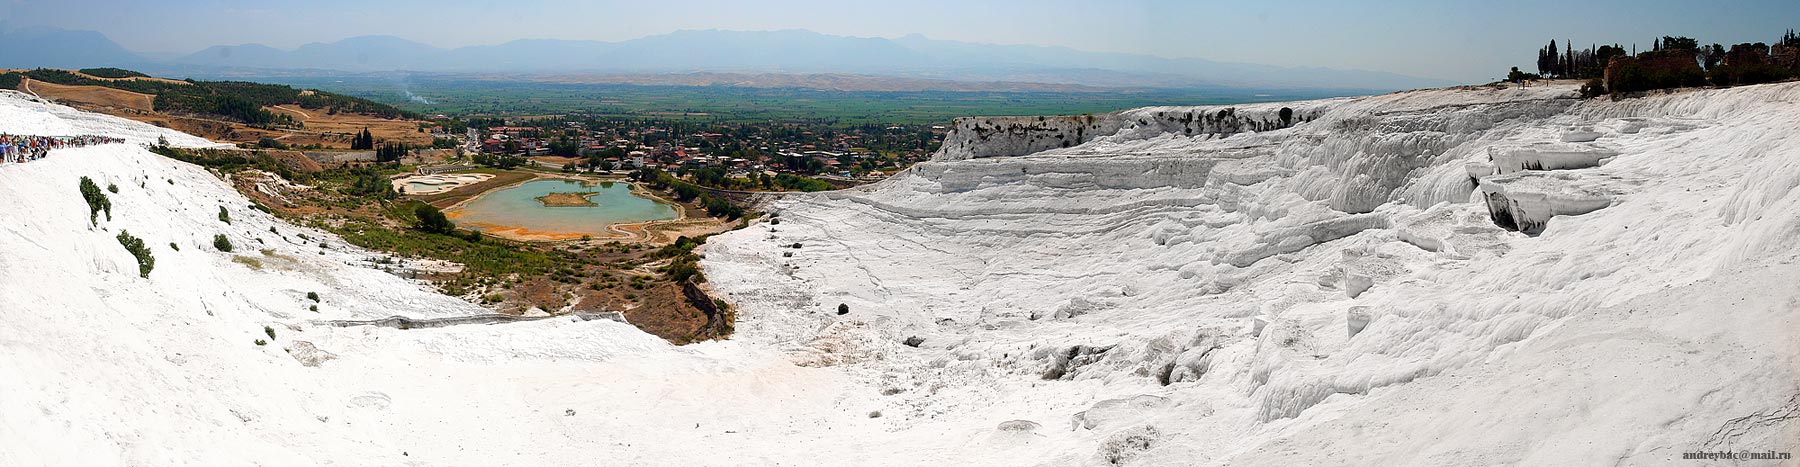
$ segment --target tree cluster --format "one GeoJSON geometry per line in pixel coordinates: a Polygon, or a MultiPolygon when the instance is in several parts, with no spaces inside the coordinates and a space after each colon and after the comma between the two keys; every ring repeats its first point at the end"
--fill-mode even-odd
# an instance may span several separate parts
{"type": "Polygon", "coordinates": [[[645,169],[632,173],[633,178],[653,188],[666,189],[680,202],[696,202],[711,215],[728,219],[735,219],[746,214],[744,209],[694,184],[683,181],[668,173],[655,169],[645,169]]]}
{"type": "Polygon", "coordinates": [[[351,142],[350,150],[368,150],[376,148],[374,138],[369,129],[365,128],[361,133],[354,136],[351,142]]]}
{"type": "Polygon", "coordinates": [[[475,163],[480,165],[502,169],[508,169],[526,164],[526,159],[522,157],[506,154],[484,154],[471,155],[471,160],[475,163]]]}
{"type": "Polygon", "coordinates": [[[1538,51],[1536,76],[1513,67],[1506,80],[1517,82],[1539,77],[1589,79],[1580,92],[1585,98],[1605,94],[1617,95],[1648,90],[1711,85],[1730,86],[1773,82],[1800,76],[1800,35],[1789,29],[1773,47],[1763,43],[1736,44],[1728,50],[1720,44],[1702,45],[1698,39],[1682,36],[1664,36],[1653,39],[1651,50],[1640,54],[1616,44],[1590,47],[1585,50],[1575,50],[1566,40],[1560,47],[1554,40],[1538,51]]]}
{"type": "Polygon", "coordinates": [[[385,144],[376,150],[376,161],[383,163],[390,163],[397,162],[402,158],[408,154],[409,150],[408,146],[402,143],[385,144]]]}
{"type": "Polygon", "coordinates": [[[1612,58],[1628,55],[1620,45],[1592,45],[1584,50],[1573,49],[1569,42],[1565,41],[1563,48],[1559,50],[1556,41],[1552,40],[1547,47],[1539,49],[1537,67],[1539,75],[1546,77],[1572,79],[1586,79],[1602,77],[1605,68],[1612,58]]]}
{"type": "Polygon", "coordinates": [[[440,209],[421,202],[414,210],[414,215],[416,219],[415,227],[422,231],[429,233],[449,235],[454,232],[455,226],[440,209]]]}

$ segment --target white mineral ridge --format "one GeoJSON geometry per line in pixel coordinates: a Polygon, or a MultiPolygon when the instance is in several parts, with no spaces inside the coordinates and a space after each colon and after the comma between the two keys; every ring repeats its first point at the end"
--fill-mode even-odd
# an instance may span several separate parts
{"type": "MultiPolygon", "coordinates": [[[[0,465],[1499,465],[1696,465],[1679,454],[1699,450],[1796,450],[1797,380],[1800,231],[1800,83],[1657,95],[1620,101],[1575,101],[1573,87],[1430,90],[1351,99],[1219,107],[1138,109],[1045,125],[999,118],[961,120],[938,159],[870,188],[787,197],[768,206],[779,218],[716,237],[703,248],[709,285],[739,310],[734,339],[676,348],[620,322],[572,318],[408,329],[320,324],[325,320],[465,317],[487,311],[374,268],[373,254],[261,213],[212,173],[138,148],[164,130],[0,93],[0,133],[126,135],[133,143],[54,151],[47,159],[0,169],[0,465]],[[1602,165],[1470,175],[1498,149],[1566,146],[1609,155],[1602,165]],[[114,186],[112,219],[91,228],[76,182],[83,176],[114,186]],[[1531,219],[1543,228],[1533,236],[1495,227],[1488,207],[1496,195],[1531,219]],[[123,229],[145,240],[157,262],[148,280],[113,236],[123,229]],[[1574,216],[1562,212],[1593,196],[1607,203],[1574,216]],[[213,250],[214,233],[231,237],[236,255],[213,250]],[[1296,110],[1291,126],[1275,117],[1282,106],[1296,110]],[[1001,133],[963,128],[1019,124],[1001,133]]],[[[171,144],[210,144],[171,133],[171,144]]]]}
{"type": "Polygon", "coordinates": [[[1796,374],[1800,265],[1800,84],[1789,83],[1610,100],[1576,100],[1573,86],[1428,90],[1351,99],[1193,108],[1146,108],[1099,116],[962,118],[936,159],[869,188],[784,197],[766,206],[779,217],[715,238],[705,247],[705,273],[740,311],[742,340],[783,347],[799,361],[842,368],[860,381],[907,389],[890,397],[915,409],[885,412],[904,433],[943,423],[962,427],[951,439],[987,440],[993,421],[1043,422],[1045,441],[1007,463],[1069,465],[1117,462],[1142,465],[1690,465],[1680,453],[1705,449],[1800,450],[1800,380],[1796,374]],[[1492,200],[1510,216],[1536,236],[1497,228],[1487,207],[1492,200]],[[1118,405],[1148,396],[1160,402],[1123,412],[1118,405]],[[1277,123],[1282,106],[1300,117],[1291,127],[1277,123]],[[1076,413],[1073,431],[1056,430],[1076,413]]]}

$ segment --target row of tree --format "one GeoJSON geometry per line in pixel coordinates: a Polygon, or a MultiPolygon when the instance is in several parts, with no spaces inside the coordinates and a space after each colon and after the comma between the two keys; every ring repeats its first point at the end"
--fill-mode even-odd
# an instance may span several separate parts
{"type": "Polygon", "coordinates": [[[388,163],[397,162],[407,154],[409,150],[408,146],[402,143],[385,144],[376,150],[376,161],[383,163],[388,163]]]}
{"type": "Polygon", "coordinates": [[[1538,74],[1543,77],[1578,79],[1596,78],[1602,75],[1606,66],[1613,57],[1626,56],[1625,50],[1617,44],[1596,46],[1592,45],[1584,50],[1574,50],[1570,42],[1565,41],[1563,49],[1558,49],[1558,44],[1553,40],[1544,48],[1539,50],[1537,64],[1538,74]]]}
{"type": "Polygon", "coordinates": [[[631,174],[632,178],[652,188],[668,190],[679,202],[695,202],[701,206],[711,215],[725,218],[729,220],[741,217],[746,213],[744,209],[691,183],[683,181],[668,173],[655,169],[642,169],[631,174]]]}
{"type": "Polygon", "coordinates": [[[1790,29],[1774,47],[1761,43],[1736,44],[1728,50],[1720,44],[1703,45],[1696,39],[1683,36],[1665,36],[1654,39],[1650,52],[1638,54],[1635,46],[1629,51],[1619,44],[1591,46],[1584,50],[1574,49],[1567,40],[1560,45],[1554,40],[1538,51],[1537,74],[1526,73],[1514,67],[1506,78],[1514,82],[1540,78],[1589,79],[1581,93],[1590,96],[1605,93],[1617,94],[1647,90],[1708,85],[1728,86],[1771,82],[1800,76],[1800,36],[1790,29]]]}

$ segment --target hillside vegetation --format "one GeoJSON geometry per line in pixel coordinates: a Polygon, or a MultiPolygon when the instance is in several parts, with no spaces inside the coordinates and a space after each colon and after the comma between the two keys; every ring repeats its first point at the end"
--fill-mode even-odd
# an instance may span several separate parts
{"type": "Polygon", "coordinates": [[[1589,81],[1580,91],[1585,98],[1607,93],[1615,97],[1644,91],[1707,86],[1728,87],[1776,82],[1800,77],[1800,35],[1790,29],[1773,45],[1765,43],[1741,43],[1727,47],[1718,43],[1703,45],[1698,39],[1682,36],[1665,36],[1654,39],[1648,51],[1638,53],[1636,44],[1628,48],[1619,44],[1592,46],[1579,50],[1566,40],[1560,46],[1553,40],[1537,52],[1537,73],[1527,73],[1514,66],[1505,79],[1512,82],[1548,78],[1583,79],[1589,81]]]}
{"type": "Polygon", "coordinates": [[[298,122],[290,116],[265,110],[264,106],[287,105],[326,109],[332,113],[351,113],[371,115],[387,118],[420,118],[416,114],[369,100],[321,91],[301,90],[288,86],[235,81],[178,81],[151,79],[97,79],[91,76],[106,78],[148,78],[143,73],[113,68],[89,69],[77,73],[64,70],[42,68],[26,71],[0,74],[0,87],[17,88],[24,78],[61,85],[105,87],[155,96],[154,111],[173,114],[205,116],[254,125],[281,126],[297,126],[298,122]]]}

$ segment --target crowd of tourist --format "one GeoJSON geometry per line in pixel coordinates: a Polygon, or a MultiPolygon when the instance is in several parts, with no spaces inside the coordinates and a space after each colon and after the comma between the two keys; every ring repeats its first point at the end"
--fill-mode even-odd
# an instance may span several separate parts
{"type": "Polygon", "coordinates": [[[99,136],[33,136],[0,134],[0,163],[16,163],[42,159],[50,150],[113,143],[121,143],[125,141],[119,138],[99,136]]]}

